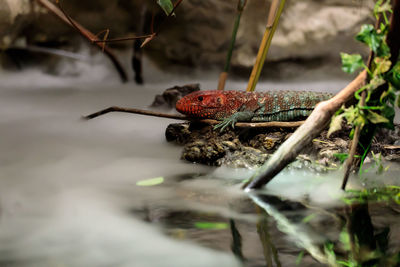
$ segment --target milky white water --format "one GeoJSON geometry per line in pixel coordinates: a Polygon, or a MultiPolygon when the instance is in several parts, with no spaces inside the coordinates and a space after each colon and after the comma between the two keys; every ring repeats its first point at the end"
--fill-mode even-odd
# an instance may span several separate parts
{"type": "MultiPolygon", "coordinates": [[[[76,63],[75,68],[85,74],[81,76],[55,77],[33,69],[20,72],[1,72],[0,77],[0,212],[0,266],[242,266],[230,251],[229,230],[209,232],[193,229],[193,222],[211,217],[217,221],[235,218],[242,223],[242,235],[254,241],[245,243],[244,254],[254,258],[253,264],[264,263],[262,248],[257,241],[254,226],[256,214],[240,209],[241,203],[251,201],[240,191],[238,182],[250,177],[252,170],[235,170],[224,168],[214,168],[188,163],[180,160],[181,147],[165,142],[164,132],[167,125],[176,121],[129,114],[111,114],[89,121],[82,121],[79,117],[113,105],[128,107],[145,108],[153,101],[154,95],[175,84],[200,83],[203,90],[215,88],[217,75],[211,73],[205,78],[196,74],[191,77],[163,76],[156,70],[145,75],[146,86],[138,86],[132,83],[120,84],[115,74],[101,66],[76,63]],[[152,187],[140,187],[135,184],[141,180],[161,176],[165,178],[164,184],[152,187]],[[177,217],[181,221],[172,224],[177,217]]],[[[336,174],[320,176],[301,171],[286,171],[266,188],[270,193],[300,199],[306,196],[319,205],[336,206],[340,201],[340,177],[336,174]]],[[[332,91],[345,85],[347,81],[315,82],[306,83],[263,83],[262,88],[332,91]]],[[[245,81],[228,82],[228,87],[234,89],[244,89],[245,81]]],[[[295,261],[297,250],[281,262],[289,266],[295,261]]]]}

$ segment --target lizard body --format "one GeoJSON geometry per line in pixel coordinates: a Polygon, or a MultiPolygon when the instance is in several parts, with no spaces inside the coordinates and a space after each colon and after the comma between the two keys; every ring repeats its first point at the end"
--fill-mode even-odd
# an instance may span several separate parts
{"type": "Polygon", "coordinates": [[[179,112],[194,118],[222,120],[222,122],[215,127],[222,130],[230,124],[233,126],[235,122],[240,121],[257,122],[280,121],[289,121],[307,117],[312,111],[317,103],[328,99],[333,96],[328,93],[311,92],[301,91],[275,91],[255,92],[210,90],[208,91],[198,91],[187,95],[179,100],[176,104],[176,108],[179,112]]]}

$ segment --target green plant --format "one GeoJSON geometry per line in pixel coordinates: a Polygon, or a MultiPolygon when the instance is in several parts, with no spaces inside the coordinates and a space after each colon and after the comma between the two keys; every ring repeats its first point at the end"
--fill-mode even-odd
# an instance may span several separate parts
{"type": "Polygon", "coordinates": [[[346,204],[361,203],[365,203],[369,201],[386,202],[393,201],[400,205],[400,187],[398,186],[391,185],[381,188],[377,188],[358,190],[346,190],[346,196],[342,199],[346,204]]]}
{"type": "MultiPolygon", "coordinates": [[[[353,138],[355,127],[362,129],[366,124],[372,124],[391,129],[395,128],[393,122],[396,107],[400,107],[400,61],[393,66],[390,60],[390,50],[387,44],[386,39],[389,29],[389,21],[387,14],[392,12],[390,2],[390,0],[380,0],[375,3],[374,14],[377,19],[382,16],[384,18],[376,29],[373,25],[367,24],[362,26],[360,31],[355,38],[369,47],[374,55],[373,59],[369,64],[365,64],[360,54],[351,54],[341,53],[342,63],[342,70],[348,73],[352,73],[360,69],[365,69],[368,74],[368,83],[361,88],[355,93],[355,97],[358,101],[358,105],[353,105],[349,107],[342,107],[335,115],[332,119],[328,135],[340,129],[344,119],[354,127],[349,136],[353,138]],[[361,96],[364,91],[365,99],[361,96]],[[376,96],[377,90],[381,94],[376,96]]],[[[369,149],[369,146],[363,148],[365,152],[362,156],[360,168],[369,149]]]]}

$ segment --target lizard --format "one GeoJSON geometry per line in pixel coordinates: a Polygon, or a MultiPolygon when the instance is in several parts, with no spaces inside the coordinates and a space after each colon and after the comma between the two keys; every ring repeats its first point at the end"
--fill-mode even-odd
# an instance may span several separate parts
{"type": "Polygon", "coordinates": [[[230,125],[234,128],[235,122],[258,122],[281,121],[291,121],[306,117],[312,112],[317,103],[331,98],[334,95],[327,93],[300,91],[273,91],[257,92],[235,91],[208,90],[206,91],[198,91],[188,94],[176,102],[176,110],[181,113],[193,118],[204,119],[212,119],[222,121],[213,128],[216,129],[220,128],[221,132],[230,125]]]}

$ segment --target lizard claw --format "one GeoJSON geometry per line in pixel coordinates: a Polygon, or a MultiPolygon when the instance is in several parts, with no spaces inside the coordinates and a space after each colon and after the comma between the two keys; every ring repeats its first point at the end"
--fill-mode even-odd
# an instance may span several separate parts
{"type": "Polygon", "coordinates": [[[220,132],[222,132],[228,127],[229,127],[230,124],[233,130],[236,122],[237,121],[231,118],[226,118],[228,119],[224,119],[224,120],[213,127],[214,130],[220,129],[220,132]]]}

